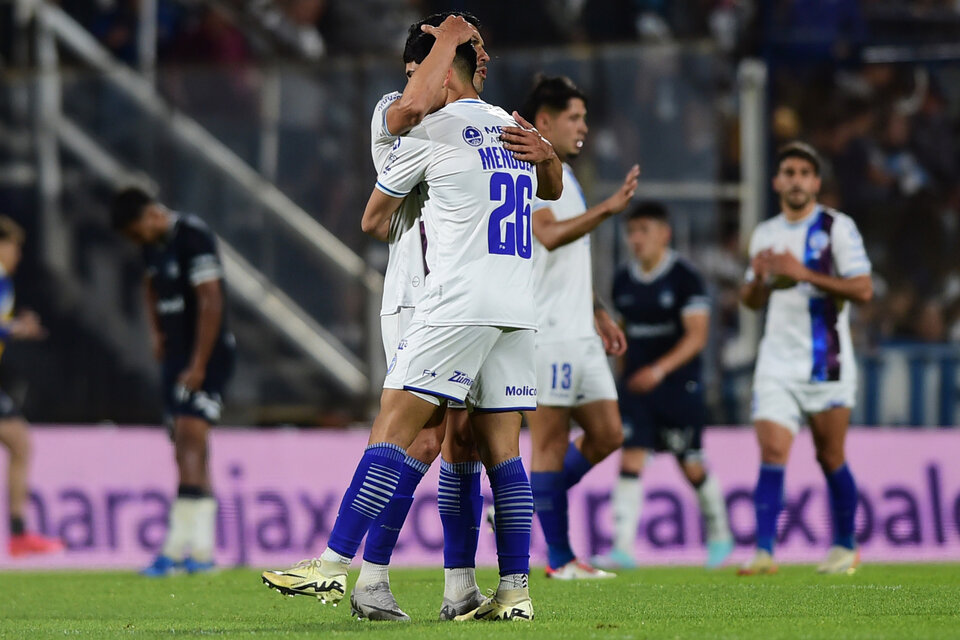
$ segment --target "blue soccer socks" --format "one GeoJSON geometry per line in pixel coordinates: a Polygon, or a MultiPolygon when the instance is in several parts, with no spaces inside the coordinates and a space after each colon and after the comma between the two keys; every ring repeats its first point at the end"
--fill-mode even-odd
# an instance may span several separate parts
{"type": "Polygon", "coordinates": [[[561,567],[575,558],[569,539],[569,524],[567,491],[564,472],[532,472],[531,477],[531,484],[536,513],[541,525],[547,545],[549,567],[555,569],[561,567]]]}
{"type": "Polygon", "coordinates": [[[488,470],[488,475],[493,493],[495,508],[495,526],[500,575],[529,574],[529,554],[533,507],[533,498],[530,485],[520,457],[515,457],[500,463],[488,470]]]}
{"type": "Polygon", "coordinates": [[[452,463],[442,460],[441,464],[438,493],[438,506],[444,537],[444,567],[448,569],[468,567],[474,567],[483,508],[483,498],[481,492],[481,463],[477,461],[452,463]]]}
{"type": "Polygon", "coordinates": [[[429,464],[407,456],[393,497],[370,527],[364,547],[363,561],[384,565],[388,565],[399,537],[400,531],[413,503],[415,490],[429,468],[429,464]]]}
{"type": "Polygon", "coordinates": [[[587,460],[574,441],[571,441],[566,452],[563,465],[563,480],[565,489],[569,489],[579,482],[583,477],[594,465],[587,460]]]}
{"type": "Polygon", "coordinates": [[[358,465],[350,485],[344,495],[328,544],[329,548],[342,556],[349,558],[354,557],[365,534],[387,505],[395,493],[405,465],[406,454],[403,448],[397,445],[388,443],[378,443],[367,447],[358,465]]]}
{"type": "Polygon", "coordinates": [[[832,472],[825,473],[829,491],[834,536],[832,544],[851,549],[855,549],[855,516],[858,498],[855,481],[846,463],[832,472]]]}
{"type": "Polygon", "coordinates": [[[783,465],[768,464],[764,463],[760,468],[760,472],[754,495],[757,528],[756,532],[757,542],[757,547],[772,554],[776,537],[777,519],[783,506],[784,481],[785,469],[783,465]]]}

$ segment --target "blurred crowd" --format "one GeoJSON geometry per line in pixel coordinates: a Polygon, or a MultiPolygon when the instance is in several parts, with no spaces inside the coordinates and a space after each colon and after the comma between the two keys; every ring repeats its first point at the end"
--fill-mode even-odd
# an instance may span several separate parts
{"type": "MultiPolygon", "coordinates": [[[[772,148],[783,141],[802,137],[820,149],[825,157],[823,201],[852,215],[863,233],[877,273],[877,301],[857,314],[858,336],[868,344],[902,341],[939,342],[960,337],[960,264],[952,250],[960,234],[960,146],[956,143],[960,116],[960,64],[864,64],[865,46],[950,42],[960,33],[960,3],[955,0],[837,0],[827,3],[816,0],[541,0],[472,2],[468,0],[220,0],[212,2],[158,1],[157,61],[171,69],[187,63],[232,67],[229,84],[177,81],[175,72],[162,76],[164,92],[183,108],[190,102],[211,128],[256,117],[254,78],[237,71],[267,57],[296,51],[303,57],[394,54],[401,48],[407,25],[426,13],[454,9],[475,11],[484,22],[485,35],[499,50],[569,44],[710,39],[718,50],[734,59],[743,55],[763,56],[770,63],[772,148]]],[[[644,148],[673,148],[657,144],[656,131],[697,148],[698,130],[704,130],[703,161],[691,163],[696,153],[663,153],[644,177],[673,179],[678,170],[694,180],[739,178],[735,109],[695,99],[670,97],[672,83],[653,68],[643,70],[654,80],[625,82],[630,99],[644,104],[664,122],[641,135],[644,128],[610,113],[611,127],[599,128],[595,137],[597,172],[604,175],[604,145],[635,147],[640,156],[644,148]],[[686,104],[682,116],[670,117],[670,103],[686,104]],[[606,141],[606,129],[622,131],[606,141]]],[[[699,254],[716,290],[723,334],[736,335],[736,290],[745,230],[736,229],[737,212],[723,209],[704,230],[704,216],[688,215],[687,239],[702,247],[707,238],[713,243],[699,254]]],[[[60,4],[124,61],[136,66],[140,0],[60,0],[60,4]]],[[[693,71],[711,77],[704,85],[715,82],[715,71],[693,71]]]]}
{"type": "Polygon", "coordinates": [[[772,133],[776,142],[802,137],[817,146],[825,158],[822,201],[853,216],[862,232],[874,265],[878,294],[876,303],[859,314],[871,343],[910,340],[934,342],[960,338],[960,264],[955,249],[960,233],[960,146],[956,143],[960,120],[959,66],[875,65],[846,69],[796,69],[775,75],[772,133]]]}
{"type": "MultiPolygon", "coordinates": [[[[189,2],[185,0],[158,0],[158,56],[161,62],[205,62],[217,64],[238,64],[271,50],[269,39],[280,38],[311,58],[326,55],[389,54],[401,50],[408,25],[426,14],[448,10],[470,10],[482,18],[487,36],[501,47],[534,47],[580,43],[605,43],[642,40],[651,41],[713,37],[729,52],[742,44],[745,27],[754,13],[753,2],[732,0],[487,0],[481,2],[466,0],[220,0],[213,2],[189,2]],[[253,32],[243,26],[256,26],[253,32]]],[[[134,65],[137,61],[137,30],[141,0],[59,0],[59,4],[91,31],[120,58],[134,65]]]]}

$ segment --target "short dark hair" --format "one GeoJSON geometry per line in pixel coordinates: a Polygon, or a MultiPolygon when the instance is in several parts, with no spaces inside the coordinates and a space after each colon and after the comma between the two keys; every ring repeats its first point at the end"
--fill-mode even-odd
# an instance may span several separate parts
{"type": "Polygon", "coordinates": [[[10,217],[6,216],[0,215],[0,242],[7,241],[11,241],[19,245],[23,245],[26,235],[22,227],[10,217]]]}
{"type": "Polygon", "coordinates": [[[117,192],[114,196],[110,207],[111,225],[116,231],[122,231],[141,218],[146,207],[155,203],[156,199],[143,189],[139,187],[127,187],[117,192]]]}
{"type": "Polygon", "coordinates": [[[780,166],[785,159],[790,158],[799,158],[807,161],[813,166],[815,174],[819,176],[821,168],[821,163],[819,155],[811,145],[800,141],[793,141],[782,146],[778,149],[776,158],[778,172],[780,166]]]}
{"type": "Polygon", "coordinates": [[[462,80],[471,84],[477,68],[477,51],[472,43],[468,42],[457,46],[452,66],[459,74],[462,80]]]}
{"type": "Polygon", "coordinates": [[[669,214],[667,209],[662,203],[653,201],[642,201],[632,207],[627,215],[627,220],[631,221],[644,218],[656,220],[664,223],[669,224],[669,214]]]}
{"type": "Polygon", "coordinates": [[[565,76],[558,76],[550,77],[543,74],[537,74],[534,78],[533,86],[524,101],[519,111],[520,115],[532,123],[540,109],[547,109],[553,112],[561,112],[567,108],[571,99],[578,98],[587,104],[586,95],[575,85],[571,79],[565,76]]]}
{"type": "Polygon", "coordinates": [[[433,14],[413,24],[409,27],[403,53],[403,60],[404,64],[412,62],[419,64],[424,60],[429,53],[435,41],[435,37],[422,31],[421,27],[425,24],[438,27],[448,17],[452,15],[461,17],[480,31],[481,23],[473,14],[463,11],[448,11],[433,14]]]}

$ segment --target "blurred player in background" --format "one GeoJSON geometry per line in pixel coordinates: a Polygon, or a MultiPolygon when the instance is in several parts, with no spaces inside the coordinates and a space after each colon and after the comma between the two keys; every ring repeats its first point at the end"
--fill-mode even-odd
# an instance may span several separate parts
{"type": "Polygon", "coordinates": [[[696,490],[707,529],[708,567],[720,566],[734,549],[723,493],[715,476],[706,470],[702,446],[705,411],[700,355],[707,344],[710,308],[703,281],[693,267],[670,248],[671,230],[667,209],[657,203],[641,203],[628,213],[627,239],[635,259],[618,271],[614,279],[613,296],[616,309],[625,323],[628,344],[622,374],[620,408],[624,423],[625,440],[620,462],[620,477],[612,495],[615,534],[612,552],[594,560],[602,566],[635,567],[634,550],[643,501],[642,474],[649,452],[668,451],[675,456],[685,477],[696,490]]]}
{"type": "MultiPolygon", "coordinates": [[[[59,539],[51,538],[25,530],[25,511],[28,498],[28,485],[30,449],[29,429],[12,398],[0,390],[0,444],[8,450],[7,488],[10,524],[9,554],[14,557],[60,551],[65,547],[59,539]]],[[[0,355],[8,340],[36,340],[45,338],[46,332],[37,315],[30,311],[22,311],[14,316],[15,296],[12,278],[20,261],[25,237],[23,229],[11,219],[0,215],[0,355]]]]}
{"type": "Polygon", "coordinates": [[[749,252],[751,261],[741,293],[741,301],[754,311],[767,307],[766,324],[758,355],[754,380],[752,418],[761,450],[761,468],[754,496],[757,525],[757,552],[739,571],[742,576],[777,571],[773,558],[777,520],[783,505],[784,472],[793,440],[805,420],[811,427],[817,458],[828,483],[834,538],[826,559],[818,567],[819,573],[851,573],[860,562],[855,540],[854,521],[858,497],[855,482],[845,460],[844,444],[856,391],[856,369],[849,327],[849,302],[864,303],[872,298],[871,266],[855,223],[847,216],[817,203],[820,186],[820,158],[811,146],[796,141],[779,149],[773,187],[780,199],[781,214],[758,225],[751,237],[749,252]]]}
{"type": "Polygon", "coordinates": [[[625,345],[623,333],[602,308],[594,304],[589,232],[611,216],[625,209],[636,190],[640,167],[632,166],[619,189],[602,203],[588,208],[580,186],[568,162],[579,156],[588,130],[586,123],[586,97],[568,78],[538,76],[520,111],[553,146],[563,165],[563,194],[557,202],[534,201],[532,219],[535,248],[536,299],[539,329],[536,336],[537,410],[526,414],[532,438],[531,482],[537,514],[548,546],[547,577],[565,580],[615,577],[577,560],[570,544],[567,492],[595,465],[617,449],[623,441],[616,387],[604,349],[605,341],[617,355],[625,345]],[[575,419],[585,432],[574,441],[570,441],[570,419],[575,419]]]}
{"type": "Polygon", "coordinates": [[[161,552],[141,574],[158,578],[182,570],[190,573],[209,571],[214,567],[213,555],[217,504],[210,486],[207,439],[209,428],[221,418],[223,392],[234,368],[235,340],[226,327],[223,273],[214,235],[199,217],[172,212],[140,188],[128,188],[115,194],[111,212],[113,228],[143,248],[146,276],[144,282],[152,345],[155,356],[162,365],[163,398],[168,422],[171,427],[179,476],[177,496],[170,510],[167,535],[161,552]]]}
{"type": "Polygon", "coordinates": [[[309,566],[297,566],[294,581],[286,580],[294,571],[263,572],[266,584],[289,592],[288,583],[306,586],[309,579],[318,598],[336,603],[344,596],[348,567],[366,533],[394,495],[409,446],[445,400],[470,401],[476,411],[471,421],[480,455],[487,470],[498,511],[497,546],[500,569],[499,588],[477,608],[456,620],[530,620],[534,615],[528,589],[530,527],[533,507],[529,484],[519,453],[520,409],[530,406],[524,397],[519,408],[511,390],[534,388],[533,333],[536,324],[532,291],[532,243],[529,224],[529,205],[534,194],[557,197],[561,189],[559,159],[534,132],[523,132],[536,141],[529,155],[513,153],[501,138],[501,128],[518,124],[502,110],[480,101],[473,80],[483,48],[482,40],[459,46],[443,84],[445,105],[404,136],[382,169],[363,216],[362,227],[368,234],[384,227],[409,193],[426,180],[430,196],[422,212],[426,239],[427,288],[389,366],[379,414],[374,423],[369,442],[344,498],[325,552],[309,566]],[[552,179],[541,184],[541,171],[552,179]]]}

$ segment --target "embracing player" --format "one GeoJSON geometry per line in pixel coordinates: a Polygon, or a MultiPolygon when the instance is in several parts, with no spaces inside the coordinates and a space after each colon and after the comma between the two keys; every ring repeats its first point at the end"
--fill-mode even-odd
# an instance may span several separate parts
{"type": "MultiPolygon", "coordinates": [[[[345,496],[325,552],[309,566],[295,568],[299,579],[309,572],[317,596],[336,603],[344,596],[347,568],[365,534],[395,493],[410,444],[445,400],[470,403],[475,409],[472,425],[480,456],[488,472],[498,511],[497,544],[501,577],[497,591],[476,609],[457,618],[476,620],[529,620],[534,616],[528,589],[530,524],[532,519],[532,495],[519,453],[520,410],[533,407],[518,403],[511,390],[534,387],[533,334],[536,323],[532,291],[532,242],[530,230],[530,203],[534,195],[556,198],[560,191],[559,161],[546,144],[537,148],[538,157],[530,162],[515,157],[501,138],[503,128],[519,124],[504,111],[480,101],[473,82],[483,40],[459,46],[443,81],[444,105],[401,139],[383,168],[364,213],[363,227],[368,233],[385,227],[404,199],[420,183],[425,182],[430,195],[422,211],[426,244],[427,289],[396,349],[384,385],[380,413],[374,423],[369,443],[345,496]]],[[[280,583],[289,572],[264,572],[264,581],[280,583]]]]}

